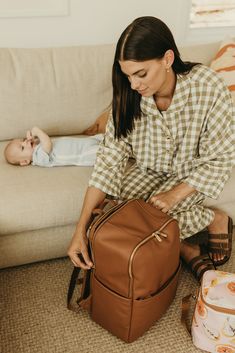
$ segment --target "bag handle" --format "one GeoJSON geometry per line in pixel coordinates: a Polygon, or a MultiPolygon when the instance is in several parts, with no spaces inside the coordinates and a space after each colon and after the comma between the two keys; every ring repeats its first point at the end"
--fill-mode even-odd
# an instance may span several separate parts
{"type": "Polygon", "coordinates": [[[93,209],[90,219],[89,223],[88,223],[87,227],[88,231],[98,219],[99,218],[104,215],[107,211],[106,206],[109,205],[109,209],[110,208],[117,205],[119,201],[117,200],[112,200],[105,198],[102,202],[97,208],[93,209]]]}
{"type": "Polygon", "coordinates": [[[118,202],[117,200],[113,200],[111,199],[105,198],[99,206],[92,211],[92,216],[95,217],[98,215],[99,216],[103,215],[106,212],[105,207],[109,204],[111,206],[116,206],[118,202]]]}
{"type": "Polygon", "coordinates": [[[182,298],[181,307],[181,322],[182,324],[185,328],[190,337],[191,337],[191,328],[189,324],[189,312],[190,306],[191,304],[190,299],[194,299],[196,302],[197,296],[198,295],[194,295],[190,294],[182,298]]]}

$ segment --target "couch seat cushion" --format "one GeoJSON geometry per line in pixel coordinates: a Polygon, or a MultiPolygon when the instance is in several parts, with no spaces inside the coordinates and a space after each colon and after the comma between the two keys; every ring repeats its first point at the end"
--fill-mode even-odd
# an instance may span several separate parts
{"type": "Polygon", "coordinates": [[[76,222],[80,213],[82,205],[82,201],[92,169],[91,167],[82,167],[72,166],[48,168],[43,168],[35,166],[20,167],[7,164],[4,159],[3,152],[6,142],[0,142],[0,235],[9,234],[32,230],[71,224],[76,222]]]}
{"type": "MultiPolygon", "coordinates": [[[[83,200],[90,176],[92,171],[92,167],[80,167],[74,166],[47,168],[32,166],[23,167],[10,165],[6,163],[3,156],[3,152],[6,142],[0,142],[0,236],[6,234],[10,234],[59,226],[64,226],[76,223],[80,214],[83,200]]],[[[232,176],[226,185],[218,200],[207,199],[205,205],[219,207],[231,215],[235,219],[235,195],[234,191],[235,177],[235,169],[234,167],[232,176]]]]}

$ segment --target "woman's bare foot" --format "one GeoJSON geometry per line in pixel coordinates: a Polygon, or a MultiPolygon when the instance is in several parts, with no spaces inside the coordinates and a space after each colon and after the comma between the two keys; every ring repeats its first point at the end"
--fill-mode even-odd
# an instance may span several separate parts
{"type": "MultiPolygon", "coordinates": [[[[210,239],[210,234],[211,234],[211,242],[213,236],[212,235],[221,234],[228,234],[228,218],[227,214],[222,211],[217,209],[213,209],[215,216],[212,222],[208,227],[209,237],[209,241],[210,239]]],[[[208,246],[208,251],[211,258],[215,262],[223,260],[225,256],[222,252],[214,253],[210,252],[210,248],[208,246]]],[[[224,239],[215,239],[213,238],[213,243],[217,243],[218,244],[223,243],[227,245],[229,240],[228,237],[224,239]]]]}
{"type": "Polygon", "coordinates": [[[185,241],[182,241],[181,244],[180,249],[180,253],[181,257],[185,260],[186,263],[189,263],[195,257],[200,255],[200,249],[198,245],[194,244],[190,244],[185,241]]]}

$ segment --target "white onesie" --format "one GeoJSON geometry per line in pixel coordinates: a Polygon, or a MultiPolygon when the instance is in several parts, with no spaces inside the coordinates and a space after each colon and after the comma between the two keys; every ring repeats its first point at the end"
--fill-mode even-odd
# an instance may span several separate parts
{"type": "Polygon", "coordinates": [[[64,137],[52,138],[53,145],[52,150],[49,154],[43,151],[41,143],[36,146],[33,152],[32,166],[35,165],[45,167],[64,166],[68,165],[87,166],[93,166],[95,162],[97,150],[98,150],[100,141],[103,139],[103,134],[99,134],[89,137],[64,137]]]}

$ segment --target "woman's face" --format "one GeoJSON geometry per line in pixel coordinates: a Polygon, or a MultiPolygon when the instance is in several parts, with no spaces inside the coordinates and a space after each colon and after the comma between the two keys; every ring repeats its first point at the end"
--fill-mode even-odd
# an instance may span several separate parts
{"type": "Polygon", "coordinates": [[[119,61],[120,66],[122,71],[124,75],[126,75],[130,83],[132,89],[136,91],[143,96],[148,97],[154,95],[160,95],[167,91],[169,76],[171,76],[167,72],[168,67],[167,66],[166,61],[163,57],[162,59],[155,59],[144,61],[133,61],[129,60],[123,61],[119,61]]]}

